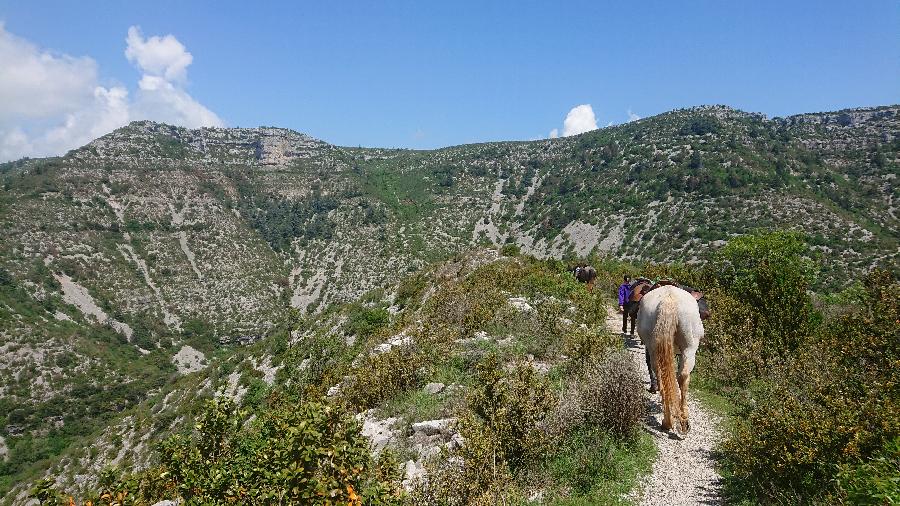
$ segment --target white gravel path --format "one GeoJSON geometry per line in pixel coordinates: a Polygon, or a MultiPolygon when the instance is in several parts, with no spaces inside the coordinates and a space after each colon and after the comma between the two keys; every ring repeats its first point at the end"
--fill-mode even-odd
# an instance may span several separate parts
{"type": "MultiPolygon", "coordinates": [[[[662,432],[661,427],[662,414],[659,394],[647,393],[648,415],[643,429],[653,437],[658,449],[658,455],[651,472],[629,496],[635,503],[648,506],[701,505],[713,505],[724,504],[721,495],[721,478],[716,470],[712,452],[722,439],[719,417],[703,408],[699,403],[689,397],[690,431],[683,439],[671,432],[662,432]]],[[[644,356],[644,347],[639,338],[626,338],[625,343],[643,377],[645,388],[649,388],[649,377],[644,356]]],[[[607,323],[608,327],[618,335],[621,331],[622,314],[611,311],[607,323]]]]}

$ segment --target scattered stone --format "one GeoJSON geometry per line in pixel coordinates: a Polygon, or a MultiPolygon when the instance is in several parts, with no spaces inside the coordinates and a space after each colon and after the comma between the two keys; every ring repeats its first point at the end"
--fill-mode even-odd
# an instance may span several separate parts
{"type": "Polygon", "coordinates": [[[427,383],[423,389],[427,393],[433,395],[439,393],[445,389],[445,384],[441,383],[427,383]]]}
{"type": "Polygon", "coordinates": [[[477,331],[472,338],[464,338],[455,340],[456,343],[467,345],[476,343],[482,341],[487,341],[491,339],[488,333],[484,331],[477,331]]]}
{"type": "Polygon", "coordinates": [[[465,442],[465,438],[459,433],[452,434],[452,436],[448,444],[448,448],[452,451],[460,448],[464,446],[465,442]]]}
{"type": "Polygon", "coordinates": [[[388,352],[395,346],[401,346],[410,344],[412,341],[411,337],[403,333],[393,336],[390,340],[375,347],[371,353],[375,355],[388,352]]]}
{"type": "Polygon", "coordinates": [[[70,317],[66,314],[62,312],[57,310],[54,314],[54,318],[57,320],[62,321],[72,321],[71,317],[70,317]]]}
{"type": "Polygon", "coordinates": [[[413,460],[408,460],[405,464],[404,479],[402,482],[403,487],[408,491],[411,491],[415,485],[417,481],[424,479],[427,473],[423,465],[413,460]]]}
{"type": "Polygon", "coordinates": [[[445,419],[431,420],[415,423],[412,424],[412,428],[415,433],[420,433],[429,436],[445,434],[450,434],[450,428],[456,425],[457,419],[455,418],[447,418],[445,419]]]}
{"type": "Polygon", "coordinates": [[[547,363],[538,361],[529,361],[529,364],[533,370],[539,374],[545,375],[550,371],[551,365],[547,363]]]}
{"type": "Polygon", "coordinates": [[[363,417],[362,435],[370,440],[370,445],[372,449],[376,453],[380,451],[394,440],[396,435],[392,428],[398,419],[394,417],[390,417],[386,419],[379,420],[372,417],[373,410],[370,410],[357,416],[358,418],[363,417]]]}
{"type": "Polygon", "coordinates": [[[184,345],[173,357],[173,362],[180,374],[189,374],[203,369],[204,367],[203,362],[205,362],[205,355],[201,352],[188,345],[184,345]]]}
{"type": "Polygon", "coordinates": [[[512,297],[508,299],[510,305],[523,312],[530,312],[535,309],[528,303],[527,299],[520,297],[512,297]]]}
{"type": "MultiPolygon", "coordinates": [[[[97,304],[86,288],[74,281],[67,275],[63,273],[53,273],[54,278],[59,282],[63,292],[63,300],[79,309],[84,315],[93,319],[102,324],[108,324],[130,341],[133,334],[133,330],[129,325],[117,321],[108,316],[97,304]]],[[[44,263],[49,265],[49,259],[45,259],[44,263]]]]}
{"type": "MultiPolygon", "coordinates": [[[[257,363],[256,359],[252,359],[251,362],[256,369],[263,374],[263,381],[268,385],[273,385],[278,371],[282,366],[273,366],[271,362],[271,356],[267,356],[261,362],[257,363]]],[[[309,359],[307,358],[300,364],[299,369],[302,370],[308,367],[309,359]]]]}

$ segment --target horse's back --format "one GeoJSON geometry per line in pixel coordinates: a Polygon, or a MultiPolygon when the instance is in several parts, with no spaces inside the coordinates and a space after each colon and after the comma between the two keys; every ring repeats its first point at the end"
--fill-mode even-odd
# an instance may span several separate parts
{"type": "Polygon", "coordinates": [[[638,333],[645,343],[652,339],[652,333],[660,314],[663,301],[669,297],[674,299],[677,316],[677,326],[676,339],[680,348],[696,348],[704,332],[703,326],[699,313],[697,302],[689,292],[672,285],[665,285],[657,288],[645,294],[641,300],[638,314],[637,329],[638,333]]]}

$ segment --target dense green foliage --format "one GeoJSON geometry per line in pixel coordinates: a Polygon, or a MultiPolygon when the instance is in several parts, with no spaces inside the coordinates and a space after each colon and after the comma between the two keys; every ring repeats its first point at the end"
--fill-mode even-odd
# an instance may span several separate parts
{"type": "Polygon", "coordinates": [[[395,464],[387,457],[375,462],[370,454],[367,441],[360,435],[359,423],[338,408],[314,403],[288,404],[287,400],[275,400],[262,415],[252,421],[229,400],[210,401],[190,434],[173,436],[159,446],[159,466],[100,485],[101,489],[91,500],[101,503],[104,495],[120,498],[119,504],[149,504],[172,497],[180,497],[189,505],[264,504],[300,504],[317,505],[346,504],[396,504],[399,499],[395,464]]]}
{"type": "Polygon", "coordinates": [[[814,270],[801,240],[792,234],[770,233],[736,239],[723,249],[707,275],[716,286],[711,295],[714,317],[708,324],[702,379],[735,402],[735,427],[722,448],[727,489],[733,498],[768,503],[877,503],[900,499],[896,482],[896,439],[900,434],[896,421],[900,415],[900,342],[897,338],[899,283],[886,271],[873,271],[852,295],[833,297],[832,301],[853,301],[852,305],[824,302],[816,306],[807,290],[814,270]]]}

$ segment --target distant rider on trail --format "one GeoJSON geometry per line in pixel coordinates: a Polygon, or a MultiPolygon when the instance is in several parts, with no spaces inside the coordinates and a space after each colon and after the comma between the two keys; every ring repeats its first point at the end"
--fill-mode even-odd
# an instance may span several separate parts
{"type": "Polygon", "coordinates": [[[618,290],[618,296],[619,310],[623,313],[622,332],[622,337],[628,336],[627,327],[629,316],[631,317],[631,337],[634,337],[634,333],[636,316],[636,311],[632,311],[633,307],[638,304],[632,300],[632,286],[630,282],[630,278],[627,274],[623,276],[623,281],[618,290]]]}

